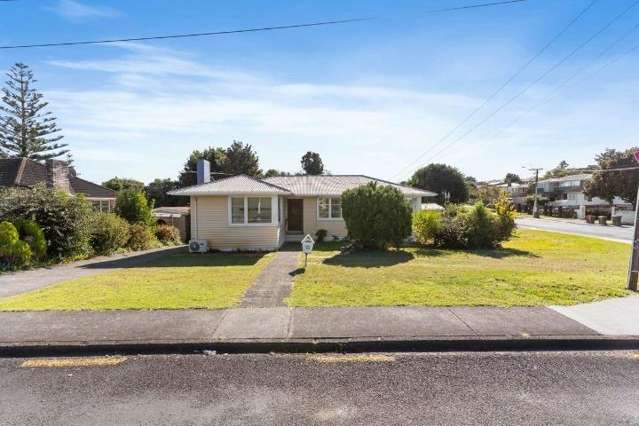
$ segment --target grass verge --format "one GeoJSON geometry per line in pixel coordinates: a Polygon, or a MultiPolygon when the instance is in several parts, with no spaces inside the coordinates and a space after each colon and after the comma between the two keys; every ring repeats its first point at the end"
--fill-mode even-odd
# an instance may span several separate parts
{"type": "Polygon", "coordinates": [[[260,272],[272,258],[274,254],[240,253],[213,253],[198,255],[183,253],[173,253],[140,266],[119,269],[68,281],[21,295],[0,299],[0,311],[91,310],[117,310],[176,309],[199,308],[213,309],[226,308],[236,305],[260,272]]]}
{"type": "Polygon", "coordinates": [[[296,276],[293,292],[287,300],[288,305],[302,307],[331,306],[382,306],[405,305],[440,306],[506,306],[565,305],[594,301],[610,297],[627,295],[625,284],[630,245],[591,238],[541,231],[519,230],[514,238],[499,249],[491,250],[465,251],[410,247],[397,252],[359,252],[341,255],[336,244],[324,244],[311,254],[305,272],[296,276]]]}

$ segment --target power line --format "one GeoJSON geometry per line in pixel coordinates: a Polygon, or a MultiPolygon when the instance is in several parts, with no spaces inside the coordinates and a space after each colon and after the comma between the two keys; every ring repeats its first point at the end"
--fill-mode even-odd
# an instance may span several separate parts
{"type": "MultiPolygon", "coordinates": [[[[553,93],[543,99],[538,103],[523,111],[504,127],[496,131],[489,134],[488,139],[494,139],[500,133],[509,129],[521,120],[528,113],[533,111],[555,99],[560,93],[560,89],[564,87],[581,75],[582,79],[586,76],[595,74],[610,65],[614,63],[624,56],[639,48],[639,44],[635,44],[631,48],[627,50],[620,56],[612,56],[609,60],[602,63],[599,67],[593,66],[587,69],[581,68],[564,80],[558,85],[553,88],[553,93]]],[[[597,61],[605,56],[605,54],[612,50],[618,45],[639,29],[639,23],[632,27],[602,50],[595,60],[595,66],[597,61]]]]}
{"type": "MultiPolygon", "coordinates": [[[[51,42],[32,44],[8,45],[0,46],[1,50],[16,49],[21,49],[41,47],[64,47],[86,45],[107,44],[129,42],[174,39],[202,37],[258,32],[285,30],[345,24],[376,20],[383,18],[376,16],[370,17],[365,17],[344,19],[285,25],[238,29],[232,30],[178,34],[146,36],[112,39],[93,40],[58,42],[51,42]]],[[[508,5],[525,2],[528,0],[505,0],[486,3],[428,10],[423,13],[428,14],[434,14],[472,9],[508,5]]]]}
{"type": "Polygon", "coordinates": [[[457,143],[464,139],[474,131],[500,112],[509,105],[528,91],[532,87],[557,69],[590,43],[597,37],[611,27],[617,21],[627,14],[633,8],[639,3],[639,0],[636,0],[628,7],[609,21],[601,28],[560,60],[549,68],[537,78],[527,85],[524,89],[520,91],[503,103],[489,115],[473,126],[469,130],[434,154],[431,158],[439,155],[457,143]]]}
{"type": "Polygon", "coordinates": [[[573,18],[533,56],[526,62],[500,86],[485,99],[480,106],[476,108],[462,119],[457,125],[450,130],[433,145],[393,176],[391,177],[397,177],[414,165],[431,152],[439,145],[444,142],[482,110],[509,85],[517,78],[536,60],[562,36],[584,15],[591,9],[598,0],[593,0],[573,18]]]}

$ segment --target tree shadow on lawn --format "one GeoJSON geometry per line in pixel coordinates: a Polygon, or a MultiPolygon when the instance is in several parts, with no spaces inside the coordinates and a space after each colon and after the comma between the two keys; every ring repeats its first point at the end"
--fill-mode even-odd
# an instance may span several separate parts
{"type": "Polygon", "coordinates": [[[539,258],[539,256],[529,251],[510,248],[498,248],[494,249],[486,249],[468,250],[467,253],[474,254],[483,257],[488,257],[496,259],[501,259],[509,257],[519,256],[520,257],[539,258]]]}
{"type": "Polygon", "coordinates": [[[416,257],[410,252],[401,250],[399,251],[360,251],[341,253],[326,259],[322,262],[328,265],[348,267],[361,267],[368,268],[387,267],[409,262],[416,257]]]}
{"type": "Polygon", "coordinates": [[[169,267],[205,267],[228,266],[250,266],[254,265],[268,253],[262,252],[239,252],[227,253],[221,252],[197,253],[190,253],[181,247],[181,250],[172,250],[155,253],[142,254],[114,260],[107,260],[82,266],[85,269],[103,269],[169,267]]]}

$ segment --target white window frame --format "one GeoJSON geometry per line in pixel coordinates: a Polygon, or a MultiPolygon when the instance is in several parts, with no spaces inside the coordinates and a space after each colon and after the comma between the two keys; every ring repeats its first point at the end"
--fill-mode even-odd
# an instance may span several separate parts
{"type": "Polygon", "coordinates": [[[343,221],[343,211],[341,217],[332,217],[332,199],[336,198],[340,199],[340,206],[341,204],[341,197],[337,196],[328,196],[324,197],[318,197],[316,204],[316,213],[317,221],[343,221]],[[320,199],[328,199],[328,209],[329,217],[327,218],[320,217],[320,199]]]}
{"type": "Polygon", "coordinates": [[[235,227],[262,227],[267,226],[269,227],[278,225],[278,218],[279,214],[278,203],[278,196],[262,195],[241,195],[228,195],[228,226],[235,227]],[[248,223],[248,198],[271,198],[271,222],[259,223],[248,223]],[[243,199],[244,205],[244,219],[243,223],[232,223],[232,199],[235,198],[243,199]]]}

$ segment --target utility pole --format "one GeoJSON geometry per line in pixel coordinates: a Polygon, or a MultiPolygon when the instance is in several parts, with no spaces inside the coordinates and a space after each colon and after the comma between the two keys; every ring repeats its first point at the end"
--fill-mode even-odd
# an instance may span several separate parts
{"type": "Polygon", "coordinates": [[[534,194],[533,213],[533,217],[535,218],[539,218],[538,201],[538,187],[539,175],[539,171],[543,170],[543,168],[528,168],[529,171],[535,172],[535,187],[534,194]]]}

